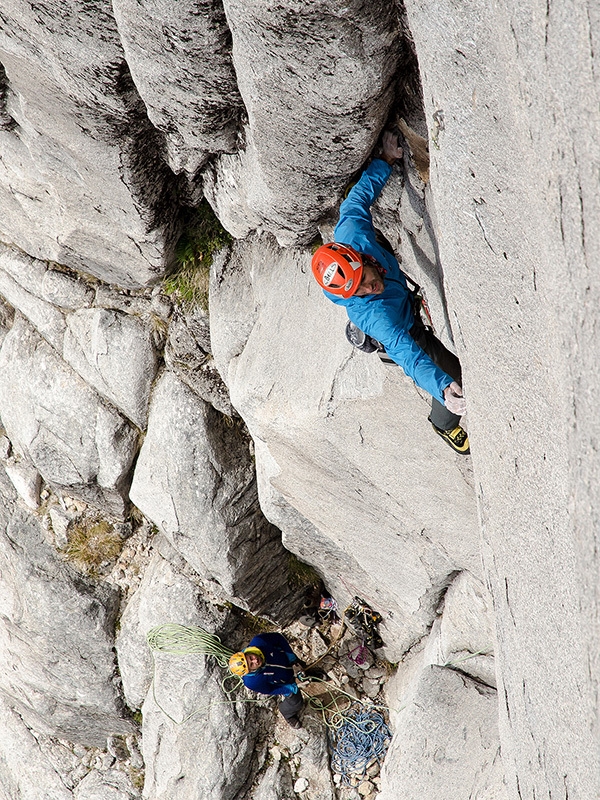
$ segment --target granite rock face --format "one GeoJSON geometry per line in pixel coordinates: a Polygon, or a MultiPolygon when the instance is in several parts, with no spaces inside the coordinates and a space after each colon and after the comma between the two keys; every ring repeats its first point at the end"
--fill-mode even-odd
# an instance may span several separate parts
{"type": "Polygon", "coordinates": [[[175,5],[167,0],[155,0],[141,4],[132,0],[113,0],[113,7],[128,65],[137,89],[147,108],[149,118],[157,129],[165,134],[169,164],[175,173],[185,172],[193,182],[209,155],[222,152],[235,152],[237,143],[237,121],[243,107],[231,58],[231,33],[227,24],[222,4],[213,0],[179,2],[175,5]]]}
{"type": "Polygon", "coordinates": [[[161,379],[153,395],[147,434],[136,466],[130,493],[131,499],[158,527],[197,572],[207,580],[215,582],[215,591],[224,590],[226,598],[235,598],[238,603],[269,614],[281,614],[290,596],[286,573],[287,556],[280,542],[280,534],[263,516],[259,505],[254,471],[247,441],[236,424],[232,424],[211,406],[196,395],[172,373],[167,372],[161,379]]]}
{"type": "Polygon", "coordinates": [[[424,669],[396,718],[395,735],[383,768],[381,800],[394,800],[400,797],[410,800],[414,798],[449,797],[465,800],[475,797],[485,800],[507,800],[510,796],[504,783],[497,726],[496,692],[444,667],[431,666],[424,669]]]}
{"type": "Polygon", "coordinates": [[[456,341],[464,366],[474,467],[483,538],[483,556],[495,606],[502,752],[513,797],[590,797],[600,793],[599,729],[596,675],[599,669],[598,582],[598,417],[594,409],[599,379],[596,311],[600,290],[596,265],[600,256],[598,172],[600,168],[598,47],[600,20],[593,2],[565,8],[535,0],[492,8],[487,3],[408,1],[406,5],[420,66],[428,129],[438,145],[431,148],[431,183],[440,254],[456,341]],[[567,721],[578,720],[576,734],[567,721]]]}
{"type": "Polygon", "coordinates": [[[96,587],[86,581],[69,565],[62,561],[47,541],[37,518],[15,506],[6,478],[0,473],[2,495],[2,530],[0,538],[0,568],[2,576],[0,599],[1,674],[0,688],[7,702],[28,725],[43,733],[103,748],[107,736],[114,733],[126,734],[132,731],[131,723],[122,717],[118,692],[115,683],[116,665],[112,648],[114,623],[118,607],[118,596],[106,586],[96,587]]]}
{"type": "Polygon", "coordinates": [[[599,16],[595,3],[410,1],[401,4],[190,0],[5,0],[0,11],[0,512],[0,661],[0,791],[11,797],[103,798],[128,799],[140,792],[104,753],[97,768],[69,756],[67,739],[104,746],[108,734],[131,731],[120,704],[143,709],[147,798],[288,798],[296,787],[307,800],[331,796],[324,753],[290,739],[268,764],[263,731],[272,732],[270,711],[224,701],[218,669],[161,656],[156,675],[157,701],[183,725],[172,724],[148,691],[152,671],[144,628],[170,614],[230,631],[225,610],[210,611],[208,597],[280,619],[296,608],[287,584],[288,550],[313,566],[342,608],[357,594],[383,614],[384,655],[399,663],[390,702],[396,733],[383,780],[383,797],[592,798],[600,796],[597,678],[600,668],[598,564],[598,263],[600,259],[599,16]],[[397,370],[352,349],[344,337],[345,314],[326,301],[310,278],[310,242],[331,237],[338,199],[375,147],[382,126],[401,117],[428,141],[431,161],[419,175],[407,147],[374,208],[374,219],[412,278],[424,287],[436,332],[463,362],[472,460],[458,457],[430,430],[427,399],[397,370]],[[180,226],[204,194],[237,242],[213,262],[209,315],[174,307],[157,283],[172,267],[180,226]],[[84,499],[109,518],[131,516],[121,529],[131,532],[144,513],[160,528],[154,559],[132,550],[95,584],[82,577],[53,548],[65,548],[84,499]],[[127,599],[118,645],[124,690],[114,680],[113,643],[117,601],[116,585],[127,599]],[[19,774],[18,753],[32,763],[27,775],[19,774]],[[138,436],[147,433],[137,464],[138,436]]]}
{"type": "Polygon", "coordinates": [[[333,210],[348,176],[359,168],[371,150],[386,119],[392,101],[395,73],[401,48],[396,10],[387,3],[366,3],[356,0],[337,7],[325,2],[309,3],[292,1],[270,7],[258,0],[226,0],[224,6],[233,39],[233,61],[248,119],[245,131],[246,147],[238,154],[222,156],[204,175],[204,191],[227,229],[240,238],[257,228],[271,232],[284,244],[314,239],[316,222],[328,211],[333,210]]]}
{"type": "Polygon", "coordinates": [[[0,166],[0,241],[15,245],[35,257],[51,260],[96,276],[106,281],[134,289],[159,277],[171,260],[177,229],[177,186],[162,158],[162,137],[152,126],[133,84],[108,0],[85,3],[69,0],[58,7],[46,3],[36,7],[21,0],[13,0],[2,12],[0,30],[0,62],[3,66],[3,114],[12,122],[0,128],[2,159],[0,166]]]}
{"type": "Polygon", "coordinates": [[[96,394],[56,353],[23,318],[17,320],[4,341],[0,355],[3,380],[0,386],[0,414],[14,448],[23,457],[30,460],[47,482],[74,494],[119,516],[123,513],[128,473],[137,449],[137,435],[128,422],[113,409],[104,405],[96,394]]]}
{"type": "Polygon", "coordinates": [[[132,316],[115,311],[99,309],[84,309],[69,315],[63,346],[63,357],[98,393],[109,400],[126,416],[142,429],[146,427],[150,391],[158,366],[150,324],[132,316]]]}

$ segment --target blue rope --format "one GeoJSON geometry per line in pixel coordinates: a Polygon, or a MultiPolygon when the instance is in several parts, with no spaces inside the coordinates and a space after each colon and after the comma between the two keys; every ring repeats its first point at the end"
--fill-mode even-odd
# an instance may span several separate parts
{"type": "Polygon", "coordinates": [[[390,731],[382,715],[374,709],[365,710],[363,706],[357,710],[344,713],[344,722],[336,729],[330,731],[330,738],[332,753],[332,770],[342,775],[342,785],[352,786],[352,777],[364,777],[368,765],[374,760],[381,764],[385,756],[391,737],[390,731]]]}

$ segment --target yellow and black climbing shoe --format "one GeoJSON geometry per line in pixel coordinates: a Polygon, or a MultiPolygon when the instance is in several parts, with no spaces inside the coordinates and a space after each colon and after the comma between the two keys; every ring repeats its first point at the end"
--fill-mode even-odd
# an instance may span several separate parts
{"type": "Polygon", "coordinates": [[[458,426],[450,430],[444,430],[437,427],[432,423],[432,426],[437,433],[448,443],[450,447],[458,453],[466,455],[470,453],[470,449],[468,436],[466,432],[462,427],[458,426]]]}

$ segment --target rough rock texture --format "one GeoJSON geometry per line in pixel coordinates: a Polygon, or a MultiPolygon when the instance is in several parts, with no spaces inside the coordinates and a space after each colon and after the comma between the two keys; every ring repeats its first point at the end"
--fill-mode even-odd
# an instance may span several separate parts
{"type": "Polygon", "coordinates": [[[219,411],[229,416],[237,414],[231,404],[228,391],[214,363],[212,356],[208,315],[199,308],[186,313],[175,313],[169,327],[169,335],[165,349],[165,362],[178,376],[185,383],[204,400],[210,403],[219,411]]]}
{"type": "Polygon", "coordinates": [[[497,713],[496,694],[494,690],[480,685],[453,671],[432,665],[423,671],[397,716],[394,738],[383,766],[381,800],[411,800],[419,798],[450,797],[460,800],[508,800],[509,794],[504,783],[496,719],[497,713]]]}
{"type": "Polygon", "coordinates": [[[103,405],[98,396],[60,358],[23,318],[17,320],[4,341],[0,355],[0,367],[3,377],[0,387],[0,414],[15,450],[33,463],[47,482],[96,505],[101,505],[117,515],[122,514],[128,473],[137,448],[137,436],[127,421],[113,409],[103,405]]]}
{"type": "Polygon", "coordinates": [[[600,288],[596,266],[600,257],[598,173],[600,169],[598,48],[600,21],[595,3],[560,5],[533,0],[525,4],[511,2],[492,8],[487,3],[408,1],[407,10],[419,60],[428,126],[438,145],[432,148],[431,182],[440,252],[459,349],[464,364],[473,457],[484,542],[483,553],[496,612],[501,739],[513,796],[526,798],[589,797],[600,794],[600,765],[597,674],[599,670],[597,441],[598,341],[595,331],[600,288]]]}
{"type": "Polygon", "coordinates": [[[246,439],[239,429],[196,395],[172,373],[167,372],[161,379],[153,395],[147,434],[136,467],[130,494],[132,501],[153,521],[203,579],[217,581],[227,599],[235,599],[244,606],[270,614],[281,614],[289,597],[286,579],[286,554],[281,545],[279,533],[263,516],[259,506],[255,475],[246,439]]]}
{"type": "Polygon", "coordinates": [[[0,796],[9,800],[15,796],[23,800],[38,800],[41,789],[51,800],[72,800],[72,794],[65,785],[60,774],[40,752],[36,739],[19,714],[12,710],[9,701],[0,696],[0,796]],[[25,763],[27,768],[22,768],[25,763]]]}
{"type": "MultiPolygon", "coordinates": [[[[594,2],[406,0],[406,6],[356,0],[347,3],[181,0],[5,0],[0,18],[0,457],[21,497],[0,468],[8,535],[1,538],[0,613],[0,795],[127,799],[133,788],[113,771],[112,752],[93,756],[44,737],[46,731],[100,744],[120,720],[120,688],[111,684],[115,595],[104,579],[130,593],[142,582],[126,613],[118,648],[128,697],[135,708],[143,702],[150,674],[142,627],[179,606],[184,619],[209,619],[194,587],[274,616],[290,605],[281,537],[259,514],[254,466],[263,510],[290,550],[314,566],[342,606],[357,593],[383,614],[387,657],[400,661],[391,706],[398,731],[387,765],[387,796],[504,798],[492,689],[482,684],[498,683],[500,738],[510,800],[586,800],[600,796],[598,520],[598,371],[600,110],[600,15],[594,2]],[[387,116],[399,113],[429,142],[431,162],[425,186],[406,151],[374,209],[375,219],[410,275],[425,287],[436,330],[463,360],[472,461],[454,455],[426,423],[428,401],[396,370],[350,348],[343,336],[345,313],[327,303],[308,276],[310,249],[279,250],[331,235],[337,201],[348,182],[369,156],[387,116]],[[57,556],[82,513],[77,495],[97,504],[96,514],[127,514],[138,436],[124,415],[143,427],[155,373],[167,364],[154,393],[148,433],[134,479],[134,499],[172,541],[179,558],[163,542],[144,579],[147,555],[129,550],[93,588],[57,556]],[[203,315],[177,312],[155,282],[170,268],[184,205],[197,203],[203,190],[238,243],[215,261],[210,300],[210,336],[203,315]],[[254,441],[245,440],[236,411],[245,419],[254,441]],[[104,339],[108,321],[119,337],[104,339]]],[[[309,753],[294,740],[270,766],[257,730],[270,725],[253,707],[215,706],[174,727],[149,698],[144,701],[148,797],[254,799],[329,796],[328,771],[308,775],[309,753]]],[[[165,662],[160,665],[159,698],[180,718],[220,694],[216,674],[165,662]]],[[[377,666],[359,680],[366,694],[378,692],[377,666]]],[[[140,522],[136,510],[122,530],[140,522]]]]}
{"type": "Polygon", "coordinates": [[[68,0],[57,7],[47,3],[32,5],[22,0],[13,0],[0,14],[0,60],[4,69],[4,111],[14,123],[0,127],[0,206],[0,240],[15,244],[34,257],[49,259],[129,288],[143,285],[159,276],[171,259],[177,224],[176,186],[161,158],[161,139],[147,119],[145,109],[132,83],[108,0],[87,2],[68,0]]]}
{"type": "Polygon", "coordinates": [[[192,180],[210,154],[236,151],[237,121],[242,105],[231,58],[231,34],[226,22],[222,4],[214,0],[178,0],[175,6],[170,0],[151,0],[142,4],[133,0],[113,0],[113,7],[128,64],[134,81],[154,126],[165,134],[170,166],[176,172],[185,171],[192,180]]]}
{"type": "Polygon", "coordinates": [[[149,566],[146,570],[140,587],[130,600],[121,618],[120,630],[116,643],[120,671],[126,700],[132,708],[140,708],[147,695],[153,677],[153,665],[152,654],[146,642],[146,635],[151,628],[167,622],[174,622],[184,625],[199,625],[205,629],[216,632],[223,629],[227,616],[225,612],[207,604],[202,598],[198,577],[195,582],[190,578],[194,575],[183,559],[166,541],[157,543],[157,550],[149,566]]]}
{"type": "MultiPolygon", "coordinates": [[[[261,236],[236,247],[229,263],[213,279],[210,300],[212,344],[216,362],[230,390],[231,398],[256,440],[265,442],[271,459],[266,469],[276,490],[326,537],[330,549],[341,554],[332,560],[306,554],[306,533],[302,534],[298,552],[322,571],[327,582],[343,583],[336,568],[350,559],[359,567],[346,582],[345,600],[358,593],[384,614],[392,660],[423,635],[432,621],[440,595],[455,573],[466,567],[479,574],[477,525],[472,490],[455,455],[430,432],[426,403],[399,369],[384,367],[376,356],[354,352],[344,338],[345,313],[327,302],[305,271],[308,257],[305,251],[281,251],[270,237],[261,236]],[[271,280],[275,269],[281,280],[271,280]]],[[[286,546],[295,553],[294,532],[286,530],[286,546]]],[[[255,455],[260,462],[267,450],[259,446],[255,455]]]]}
{"type": "Polygon", "coordinates": [[[15,506],[7,480],[0,469],[1,498],[0,571],[2,578],[0,597],[0,689],[10,706],[15,709],[25,722],[41,732],[96,746],[104,746],[109,733],[129,733],[132,725],[122,717],[114,678],[113,629],[118,600],[116,594],[105,586],[94,587],[60,559],[45,538],[38,519],[15,506]]]}
{"type": "Polygon", "coordinates": [[[0,245],[0,291],[8,303],[26,317],[36,329],[57,351],[61,352],[66,323],[64,313],[35,291],[43,284],[48,271],[46,263],[29,257],[10,248],[0,245]]]}
{"type": "Polygon", "coordinates": [[[360,166],[370,151],[386,119],[392,99],[395,73],[400,47],[396,11],[390,4],[357,0],[333,7],[327,2],[306,3],[292,0],[271,7],[258,0],[226,0],[224,6],[233,37],[233,61],[248,117],[245,150],[238,155],[222,156],[205,174],[204,191],[227,229],[239,238],[258,228],[270,231],[284,244],[314,238],[316,221],[334,207],[347,177],[360,166]]]}
{"type": "Polygon", "coordinates": [[[435,621],[427,641],[424,654],[425,663],[449,666],[467,674],[491,686],[496,687],[495,663],[494,654],[496,647],[495,643],[494,620],[491,597],[483,584],[467,572],[462,572],[450,585],[444,597],[442,614],[435,621]]]}
{"type": "Polygon", "coordinates": [[[96,772],[90,772],[78,785],[73,794],[73,800],[138,800],[140,793],[123,772],[112,770],[102,775],[96,772]]]}
{"type": "Polygon", "coordinates": [[[143,430],[146,426],[150,391],[158,367],[150,323],[120,312],[98,309],[85,309],[69,315],[64,340],[63,357],[99,394],[106,398],[143,430]]]}
{"type": "Polygon", "coordinates": [[[146,773],[144,797],[150,800],[167,797],[173,800],[199,798],[233,800],[247,780],[250,773],[256,738],[266,720],[259,721],[254,704],[233,701],[222,691],[221,682],[226,672],[212,660],[201,656],[178,656],[155,653],[153,670],[148,669],[148,651],[143,639],[149,627],[168,621],[196,625],[222,635],[225,642],[232,627],[227,610],[210,609],[199,593],[198,587],[180,573],[180,558],[176,556],[172,564],[161,556],[156,556],[138,593],[128,606],[120,639],[119,657],[129,695],[135,702],[152,677],[153,683],[143,705],[143,744],[146,773]],[[134,672],[140,668],[142,680],[134,672]]]}

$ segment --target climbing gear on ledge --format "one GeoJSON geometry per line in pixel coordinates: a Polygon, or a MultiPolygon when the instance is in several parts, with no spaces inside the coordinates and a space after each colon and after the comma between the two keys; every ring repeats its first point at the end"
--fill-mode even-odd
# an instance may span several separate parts
{"type": "Polygon", "coordinates": [[[334,598],[322,596],[319,604],[318,615],[321,620],[336,619],[338,607],[336,600],[334,598]]]}
{"type": "Polygon", "coordinates": [[[384,643],[378,631],[377,627],[382,620],[382,615],[375,611],[363,600],[359,597],[355,596],[353,602],[345,611],[345,618],[357,634],[370,649],[378,649],[383,647],[384,643]]]}
{"type": "Polygon", "coordinates": [[[321,287],[332,294],[340,295],[344,298],[349,298],[355,293],[361,282],[363,270],[363,261],[361,255],[352,248],[345,245],[332,242],[321,246],[316,251],[312,259],[312,271],[315,278],[321,287]]]}
{"type": "Polygon", "coordinates": [[[391,733],[382,714],[374,708],[367,709],[363,706],[344,712],[344,720],[340,726],[330,730],[330,744],[332,752],[331,764],[332,770],[342,776],[342,785],[351,786],[353,777],[364,777],[368,766],[374,761],[383,762],[391,737],[391,733]]]}
{"type": "Polygon", "coordinates": [[[447,442],[452,449],[459,454],[466,455],[470,453],[470,449],[468,435],[466,431],[461,426],[457,426],[451,430],[443,430],[431,423],[434,429],[442,439],[447,442]]]}

